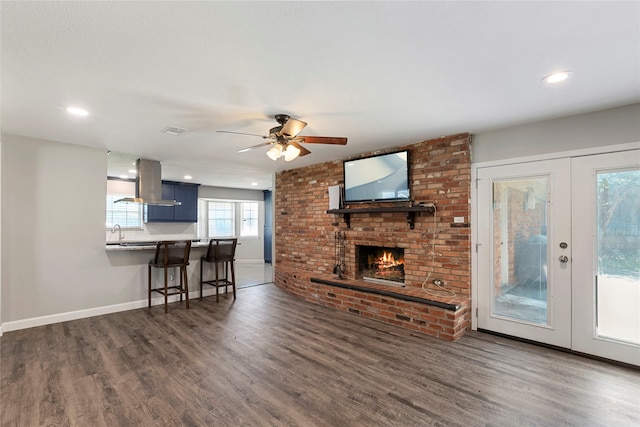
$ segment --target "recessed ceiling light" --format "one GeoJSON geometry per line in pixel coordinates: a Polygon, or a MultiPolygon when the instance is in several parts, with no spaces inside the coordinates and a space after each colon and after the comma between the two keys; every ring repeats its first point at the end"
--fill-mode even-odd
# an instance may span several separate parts
{"type": "Polygon", "coordinates": [[[120,175],[119,177],[122,179],[127,179],[130,178],[126,175],[120,175]]]}
{"type": "Polygon", "coordinates": [[[251,186],[256,186],[259,184],[257,182],[253,182],[252,181],[251,186]]]}
{"type": "Polygon", "coordinates": [[[68,113],[73,115],[85,117],[86,116],[88,116],[88,111],[82,108],[76,107],[68,107],[66,110],[68,113]]]}
{"type": "Polygon", "coordinates": [[[191,180],[192,178],[192,176],[190,175],[186,175],[185,174],[184,179],[191,180]]]}
{"type": "Polygon", "coordinates": [[[138,172],[134,169],[129,169],[128,172],[132,174],[136,174],[138,172]]]}
{"type": "Polygon", "coordinates": [[[542,81],[546,83],[551,84],[559,83],[568,79],[572,74],[570,71],[561,71],[559,72],[555,72],[548,75],[543,78],[542,81]]]}

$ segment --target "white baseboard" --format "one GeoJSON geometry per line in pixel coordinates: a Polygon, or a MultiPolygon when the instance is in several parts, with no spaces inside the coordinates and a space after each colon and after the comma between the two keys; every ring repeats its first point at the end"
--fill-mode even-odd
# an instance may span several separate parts
{"type": "MultiPolygon", "coordinates": [[[[147,307],[148,303],[146,297],[144,300],[134,301],[125,303],[61,313],[3,323],[0,327],[0,337],[3,332],[8,332],[74,320],[119,312],[147,307]]],[[[157,305],[164,304],[164,297],[152,297],[151,305],[157,305]]],[[[210,296],[215,295],[215,288],[211,288],[203,290],[203,296],[210,296]]],[[[199,298],[200,294],[199,290],[189,292],[189,298],[194,299],[199,298]]],[[[168,297],[168,302],[175,302],[179,301],[179,295],[168,297]]],[[[221,290],[220,294],[226,293],[221,290]]]]}
{"type": "Polygon", "coordinates": [[[257,263],[260,263],[264,264],[264,259],[245,259],[239,260],[241,259],[236,259],[235,262],[237,264],[257,263]]]}

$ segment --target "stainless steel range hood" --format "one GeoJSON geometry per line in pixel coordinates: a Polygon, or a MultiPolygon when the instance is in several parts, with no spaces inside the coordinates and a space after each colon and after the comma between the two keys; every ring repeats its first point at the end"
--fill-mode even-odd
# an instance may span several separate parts
{"type": "Polygon", "coordinates": [[[136,170],[137,174],[136,181],[136,198],[123,198],[115,201],[114,203],[123,202],[143,203],[148,205],[175,206],[181,205],[181,202],[174,200],[162,200],[162,193],[161,170],[161,165],[159,161],[155,161],[143,159],[136,160],[136,170]]]}

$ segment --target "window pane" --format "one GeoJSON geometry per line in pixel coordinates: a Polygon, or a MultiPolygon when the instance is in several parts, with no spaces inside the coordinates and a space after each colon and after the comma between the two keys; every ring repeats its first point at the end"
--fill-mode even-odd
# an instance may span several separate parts
{"type": "Polygon", "coordinates": [[[493,314],[500,316],[541,324],[548,324],[547,307],[548,302],[547,287],[547,251],[546,232],[548,221],[546,209],[549,180],[548,176],[543,176],[512,180],[498,180],[493,183],[494,201],[493,217],[494,259],[494,301],[493,314]]]}
{"type": "Polygon", "coordinates": [[[117,200],[127,197],[135,197],[135,182],[126,180],[113,180],[109,179],[107,183],[106,208],[106,220],[105,222],[106,228],[110,229],[116,224],[120,225],[122,229],[129,228],[134,228],[138,229],[142,228],[142,204],[138,203],[125,203],[127,202],[113,203],[117,200]]]}
{"type": "Polygon", "coordinates": [[[235,235],[234,230],[234,204],[229,202],[208,202],[208,237],[232,237],[235,235]]]}
{"type": "Polygon", "coordinates": [[[197,231],[197,238],[208,238],[207,225],[207,201],[203,199],[198,199],[198,208],[197,231]]]}
{"type": "Polygon", "coordinates": [[[628,170],[624,171],[602,172],[597,174],[597,213],[598,223],[597,257],[598,261],[597,282],[597,330],[598,336],[626,342],[636,345],[640,343],[640,170],[628,170]]]}
{"type": "Polygon", "coordinates": [[[246,237],[258,237],[258,202],[246,202],[242,204],[241,209],[242,213],[241,236],[246,237]]]}

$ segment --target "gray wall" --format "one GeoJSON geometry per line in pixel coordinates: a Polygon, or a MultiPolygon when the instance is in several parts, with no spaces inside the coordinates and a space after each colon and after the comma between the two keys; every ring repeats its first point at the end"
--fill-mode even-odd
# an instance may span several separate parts
{"type": "Polygon", "coordinates": [[[2,323],[124,302],[140,296],[128,282],[109,274],[109,262],[104,249],[104,220],[106,181],[106,158],[104,150],[100,150],[27,138],[4,135],[2,161],[2,323]]]}
{"type": "MultiPolygon", "coordinates": [[[[147,292],[147,263],[151,255],[150,251],[105,252],[105,227],[104,225],[107,163],[106,150],[3,134],[0,173],[1,217],[0,288],[0,326],[3,332],[76,318],[146,306],[147,292]]],[[[205,249],[194,247],[188,272],[190,284],[198,283],[199,275],[197,259],[205,249]]],[[[262,192],[252,191],[252,197],[262,199],[262,192]]],[[[258,246],[259,253],[258,260],[262,258],[262,239],[258,246]]],[[[248,253],[251,245],[243,245],[248,253]]]]}
{"type": "Polygon", "coordinates": [[[205,185],[199,187],[198,197],[201,198],[235,200],[260,201],[264,201],[264,196],[262,190],[236,189],[219,187],[209,186],[203,186],[205,185]]]}
{"type": "Polygon", "coordinates": [[[472,162],[477,163],[558,152],[597,147],[640,141],[640,103],[594,112],[517,126],[475,134],[472,141],[472,162]]]}

